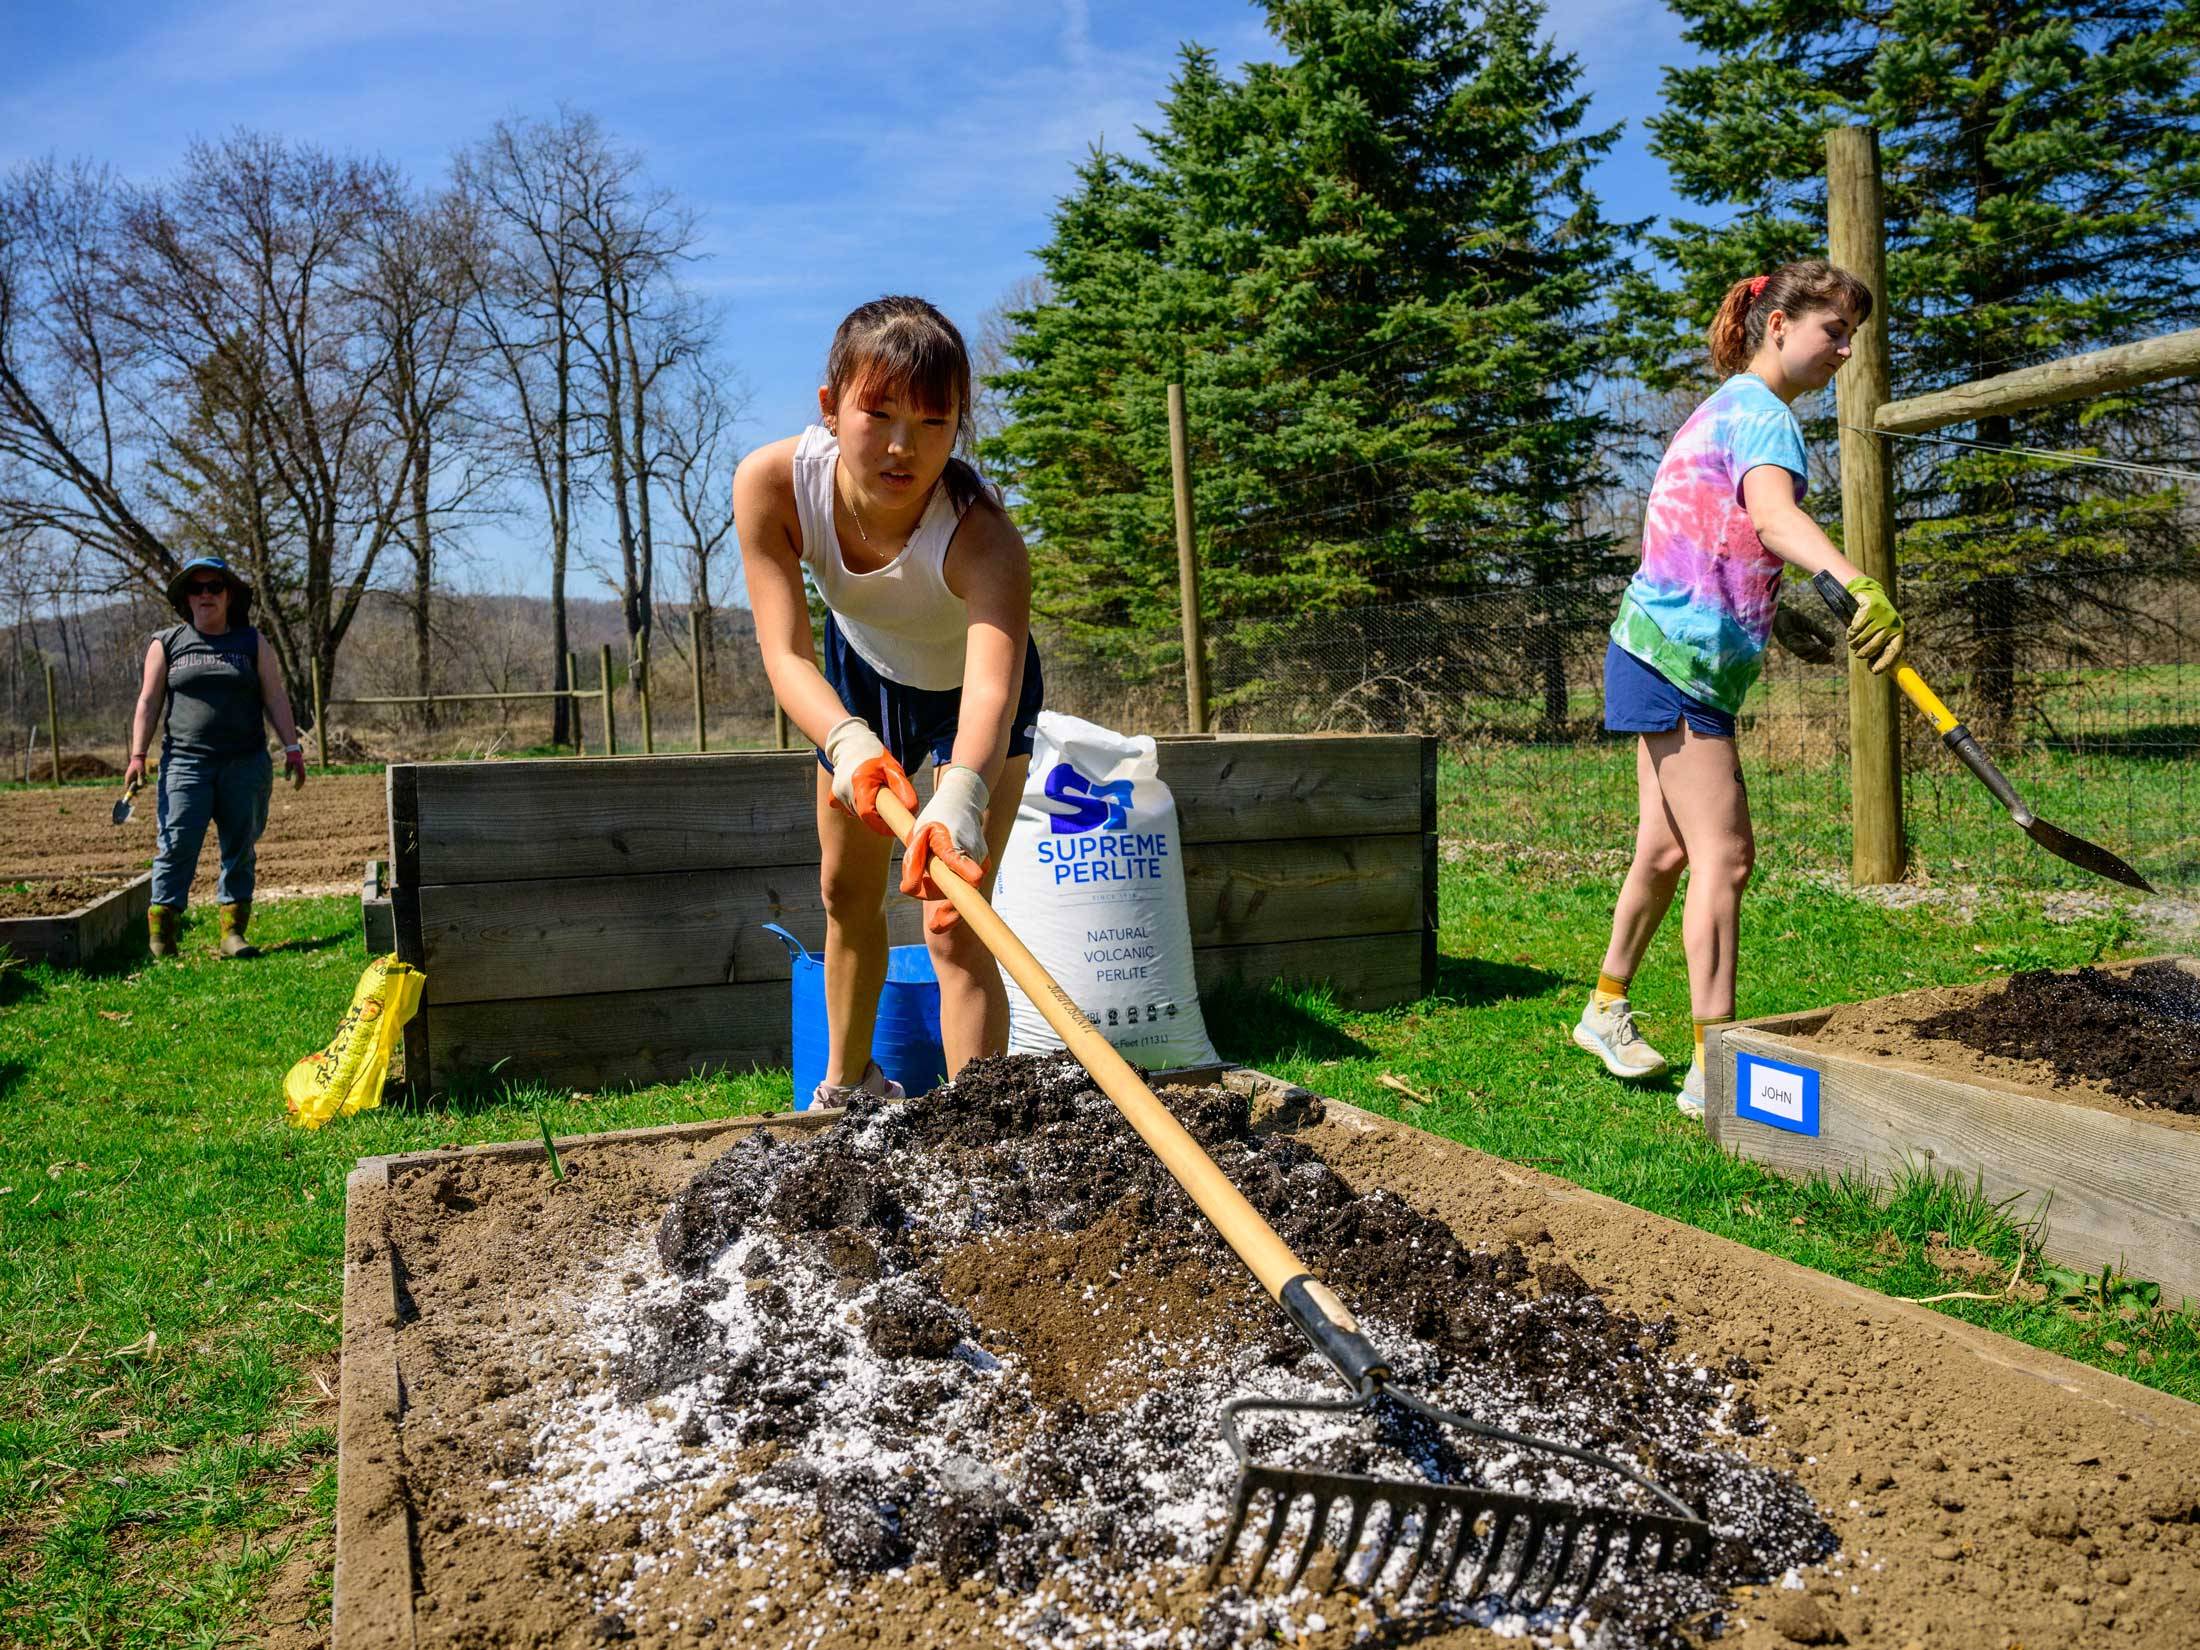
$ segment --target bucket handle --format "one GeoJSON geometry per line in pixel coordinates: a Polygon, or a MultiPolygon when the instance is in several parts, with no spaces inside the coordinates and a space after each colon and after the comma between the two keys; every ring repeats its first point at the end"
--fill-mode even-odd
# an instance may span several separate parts
{"type": "Polygon", "coordinates": [[[815,961],[800,940],[784,927],[777,923],[767,923],[762,925],[764,930],[777,936],[788,947],[791,960],[803,963],[811,963],[815,961]]]}

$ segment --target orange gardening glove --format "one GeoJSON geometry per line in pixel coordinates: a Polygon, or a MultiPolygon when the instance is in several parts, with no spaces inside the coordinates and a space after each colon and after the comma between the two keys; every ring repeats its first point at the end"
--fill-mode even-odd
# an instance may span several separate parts
{"type": "Polygon", "coordinates": [[[984,819],[990,791],[980,775],[968,767],[950,766],[940,771],[932,799],[917,817],[906,847],[900,887],[903,894],[938,903],[928,917],[927,926],[932,933],[944,933],[962,920],[927,869],[935,856],[974,887],[985,877],[988,848],[984,832],[984,819]]]}
{"type": "Polygon", "coordinates": [[[877,796],[884,788],[914,813],[919,805],[915,789],[900,764],[862,719],[850,716],[830,729],[825,742],[826,758],[832,773],[833,806],[856,817],[877,834],[892,837],[892,831],[877,810],[877,796]]]}

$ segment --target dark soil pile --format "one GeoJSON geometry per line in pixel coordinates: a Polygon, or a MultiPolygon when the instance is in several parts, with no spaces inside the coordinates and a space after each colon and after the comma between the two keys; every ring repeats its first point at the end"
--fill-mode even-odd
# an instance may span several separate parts
{"type": "MultiPolygon", "coordinates": [[[[994,1605],[994,1627],[1008,1640],[1228,1645],[1249,1636],[1382,1624],[1379,1606],[1345,1596],[1183,1588],[1212,1552],[1236,1472],[1215,1430],[1221,1402],[1244,1391],[1333,1399],[1342,1389],[1081,1070],[1064,1058],[987,1061],[923,1100],[857,1109],[833,1129],[800,1138],[759,1130],[711,1164],[668,1207],[655,1238],[662,1279],[630,1272],[595,1314],[605,1385],[545,1424],[509,1483],[519,1528],[621,1517],[637,1495],[654,1497],[658,1568],[598,1584],[592,1606],[621,1633],[696,1612],[694,1577],[765,1567],[790,1528],[850,1586],[875,1573],[922,1573],[994,1605]]],[[[1776,1580],[1831,1553],[1832,1536],[1792,1477],[1747,1462],[1730,1443],[1759,1425],[1734,1383],[1752,1372],[1671,1357],[1671,1326],[1616,1311],[1562,1260],[1531,1264],[1516,1244],[1474,1251],[1389,1191],[1357,1192],[1303,1142],[1253,1129],[1246,1097],[1221,1089],[1170,1090],[1163,1099],[1312,1268],[1339,1289],[1417,1392],[1496,1425],[1620,1455],[1707,1512],[1722,1538],[1707,1578],[1611,1579],[1578,1611],[1522,1621],[1497,1600],[1454,1600],[1404,1633],[1467,1620],[1560,1637],[1591,1627],[1600,1646],[1665,1644],[1706,1626],[1736,1585],[1776,1580]]],[[[1427,1431],[1386,1405],[1367,1417],[1255,1433],[1264,1460],[1487,1485],[1609,1505],[1641,1505],[1639,1492],[1595,1468],[1427,1431]]],[[[836,1607],[829,1591],[816,1600],[820,1627],[836,1607]]]]}
{"type": "Polygon", "coordinates": [[[2089,966],[2070,973],[2031,971],[2016,974],[1996,993],[1916,1022],[1917,1035],[1955,1041],[1989,1055],[2045,1063],[2064,1081],[2096,1082],[2128,1102],[2200,1117],[2200,978],[2165,960],[2115,974],[2089,966]]]}
{"type": "Polygon", "coordinates": [[[74,875],[53,878],[0,882],[0,919],[68,915],[115,891],[130,880],[129,874],[106,877],[74,875]]]}

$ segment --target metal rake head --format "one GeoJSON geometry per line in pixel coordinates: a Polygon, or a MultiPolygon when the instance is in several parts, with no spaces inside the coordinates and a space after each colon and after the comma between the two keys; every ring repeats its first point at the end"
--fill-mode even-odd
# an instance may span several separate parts
{"type": "Polygon", "coordinates": [[[1208,1586],[1219,1580],[1241,1540],[1258,1496],[1272,1496],[1257,1557],[1239,1575],[1247,1590],[1257,1585],[1283,1545],[1296,1507],[1311,1502],[1283,1587],[1288,1591],[1304,1579],[1317,1552],[1326,1547],[1333,1554],[1320,1590],[1346,1585],[1411,1603],[1418,1583],[1425,1603],[1449,1594],[1469,1559],[1473,1568],[1459,1595],[1470,1603],[1494,1595],[1527,1614],[1590,1597],[1608,1573],[1701,1573],[1715,1541],[1710,1527],[1681,1501],[1609,1456],[1504,1431],[1440,1409],[1395,1388],[1383,1387],[1348,1401],[1237,1398],[1224,1407],[1222,1431],[1241,1467],[1227,1528],[1206,1573],[1208,1586]],[[1465,1484],[1432,1483],[1253,1462],[1239,1430],[1239,1416],[1251,1412],[1338,1415],[1364,1409],[1381,1397],[1446,1425],[1514,1446],[1565,1456],[1611,1471],[1643,1488],[1670,1511],[1641,1511],[1562,1501],[1465,1484]],[[1386,1574],[1401,1548],[1409,1554],[1395,1582],[1386,1574]],[[1331,1539],[1333,1514],[1347,1514],[1342,1538],[1331,1539]]]}

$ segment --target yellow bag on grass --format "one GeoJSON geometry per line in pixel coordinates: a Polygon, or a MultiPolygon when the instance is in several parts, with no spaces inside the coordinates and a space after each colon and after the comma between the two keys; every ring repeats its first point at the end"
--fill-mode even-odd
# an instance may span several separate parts
{"type": "Polygon", "coordinates": [[[400,1042],[403,1027],[416,1011],[424,988],[424,976],[392,955],[370,960],[330,1046],[295,1063],[284,1083],[286,1105],[296,1125],[315,1130],[333,1117],[379,1106],[390,1061],[400,1042]]]}

